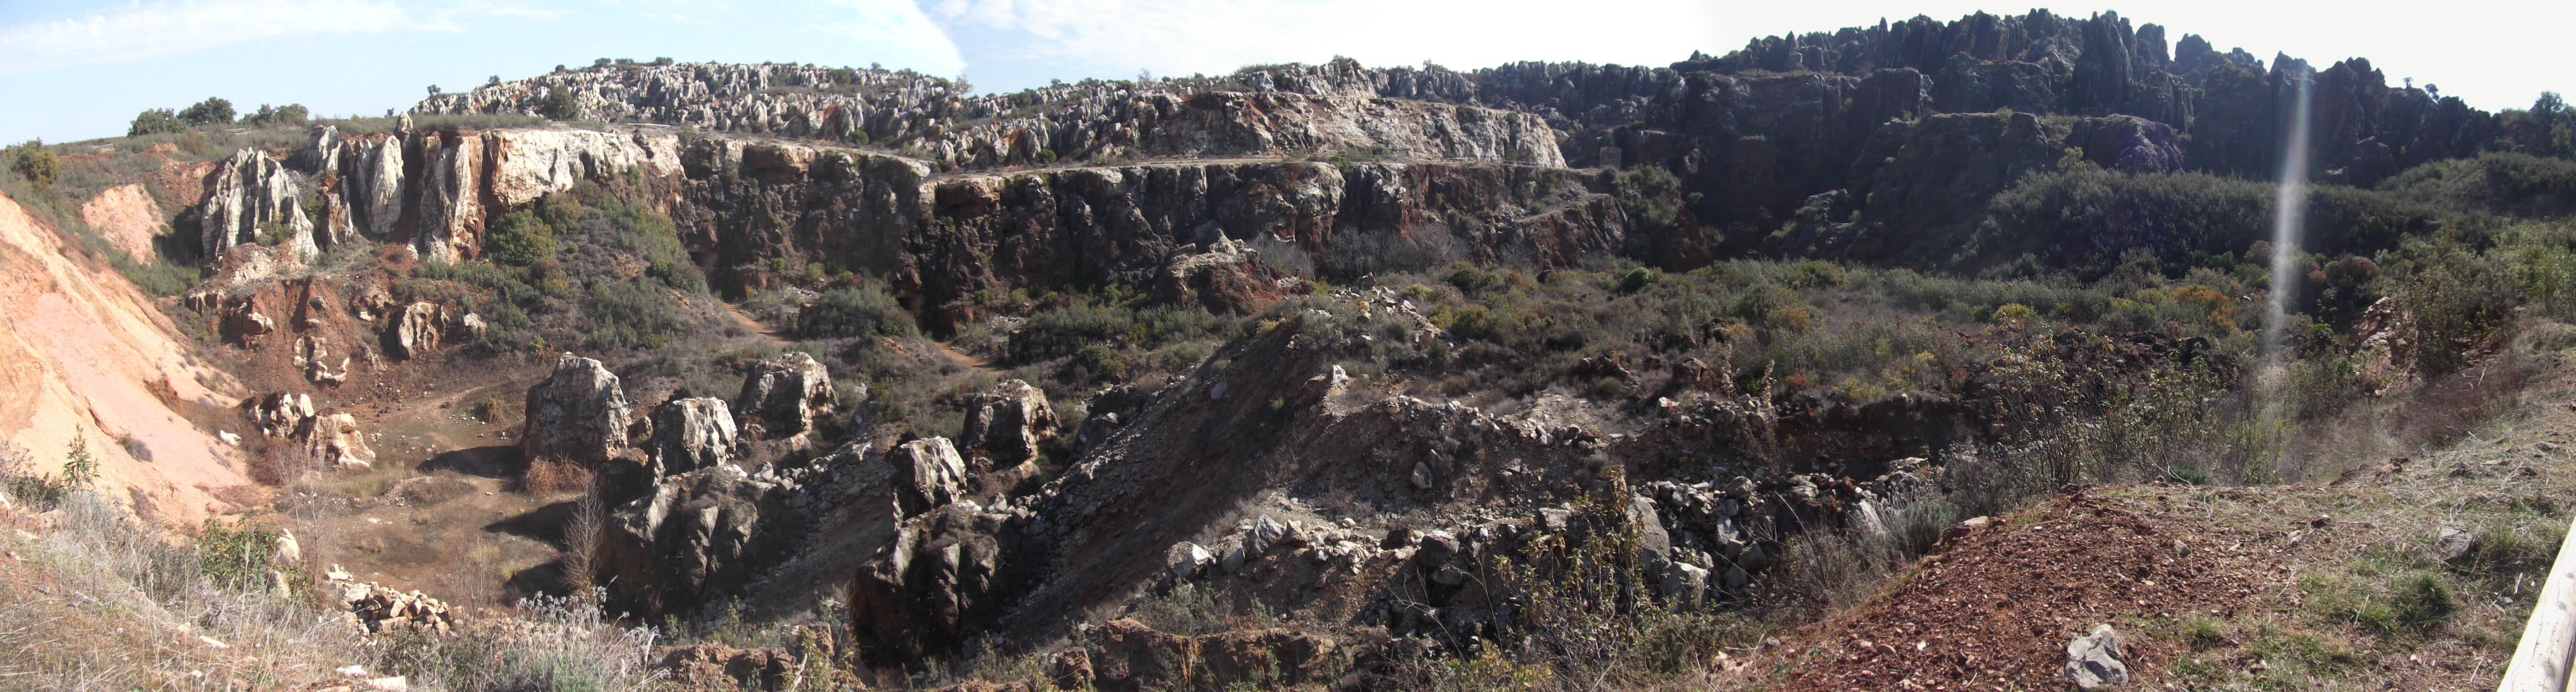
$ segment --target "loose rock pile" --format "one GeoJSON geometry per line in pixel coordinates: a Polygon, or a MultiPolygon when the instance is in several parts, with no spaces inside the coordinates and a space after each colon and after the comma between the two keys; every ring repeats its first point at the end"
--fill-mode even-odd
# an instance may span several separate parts
{"type": "Polygon", "coordinates": [[[339,605],[347,610],[346,620],[360,632],[371,634],[411,631],[451,635],[458,624],[447,604],[416,591],[399,591],[370,582],[355,581],[335,564],[326,575],[330,586],[337,590],[339,605]]]}

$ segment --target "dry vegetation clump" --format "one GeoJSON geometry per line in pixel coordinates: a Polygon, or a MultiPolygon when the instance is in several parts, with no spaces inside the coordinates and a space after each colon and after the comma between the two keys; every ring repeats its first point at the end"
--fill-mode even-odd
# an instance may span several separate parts
{"type": "Polygon", "coordinates": [[[593,485],[594,473],[580,464],[568,461],[549,459],[537,459],[531,461],[518,479],[516,485],[519,492],[533,497],[546,498],[571,492],[587,490],[593,485]]]}

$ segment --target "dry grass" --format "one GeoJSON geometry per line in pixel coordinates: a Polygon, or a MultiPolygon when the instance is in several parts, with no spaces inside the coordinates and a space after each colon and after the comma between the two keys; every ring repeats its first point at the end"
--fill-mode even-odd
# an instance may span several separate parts
{"type": "Polygon", "coordinates": [[[590,488],[593,483],[593,472],[573,462],[540,459],[532,461],[519,479],[517,485],[519,491],[532,497],[544,498],[590,488]]]}
{"type": "Polygon", "coordinates": [[[261,589],[235,590],[217,583],[201,569],[196,550],[143,532],[126,513],[85,491],[66,499],[52,527],[40,535],[8,531],[0,540],[16,558],[0,563],[0,687],[23,689],[288,689],[335,678],[334,668],[369,660],[344,623],[317,617],[313,609],[261,589]]]}

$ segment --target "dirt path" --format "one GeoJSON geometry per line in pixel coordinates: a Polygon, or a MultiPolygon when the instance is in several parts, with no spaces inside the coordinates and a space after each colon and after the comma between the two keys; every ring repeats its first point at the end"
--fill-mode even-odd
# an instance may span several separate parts
{"type": "Polygon", "coordinates": [[[749,331],[776,345],[783,347],[793,346],[793,342],[783,336],[782,333],[760,322],[737,306],[731,303],[723,303],[728,315],[749,331]]]}
{"type": "Polygon", "coordinates": [[[1002,374],[1004,370],[985,359],[979,358],[958,350],[946,342],[934,342],[942,355],[952,361],[966,368],[997,374],[1002,374]]]}

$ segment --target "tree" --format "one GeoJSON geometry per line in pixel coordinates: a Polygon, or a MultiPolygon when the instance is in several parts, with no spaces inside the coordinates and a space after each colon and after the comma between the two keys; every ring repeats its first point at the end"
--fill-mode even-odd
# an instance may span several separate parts
{"type": "Polygon", "coordinates": [[[190,126],[200,126],[214,124],[229,124],[234,122],[236,114],[234,107],[228,100],[218,97],[211,97],[206,100],[182,110],[177,113],[178,118],[190,126]]]}
{"type": "Polygon", "coordinates": [[[427,94],[434,97],[440,95],[443,90],[437,84],[431,84],[426,87],[427,94]]]}
{"type": "Polygon", "coordinates": [[[32,140],[9,148],[8,161],[10,168],[39,187],[49,187],[59,176],[59,161],[51,151],[45,148],[41,140],[32,140]]]}
{"type": "Polygon", "coordinates": [[[581,107],[571,89],[565,87],[558,86],[549,88],[540,106],[540,115],[552,120],[565,121],[582,119],[583,115],[581,107]]]}
{"type": "Polygon", "coordinates": [[[609,58],[602,57],[595,60],[593,66],[596,69],[604,69],[610,66],[614,62],[609,58]]]}
{"type": "Polygon", "coordinates": [[[659,66],[670,66],[676,63],[672,57],[658,57],[654,59],[653,64],[659,66]]]}
{"type": "Polygon", "coordinates": [[[486,87],[499,87],[502,83],[502,79],[497,75],[491,75],[487,77],[486,87]]]}
{"type": "Polygon", "coordinates": [[[140,136],[153,134],[182,132],[188,128],[187,124],[177,117],[172,109],[148,109],[140,113],[130,124],[128,136],[140,136]]]}
{"type": "Polygon", "coordinates": [[[1135,81],[1140,85],[1154,82],[1154,75],[1150,69],[1140,69],[1135,81]]]}

